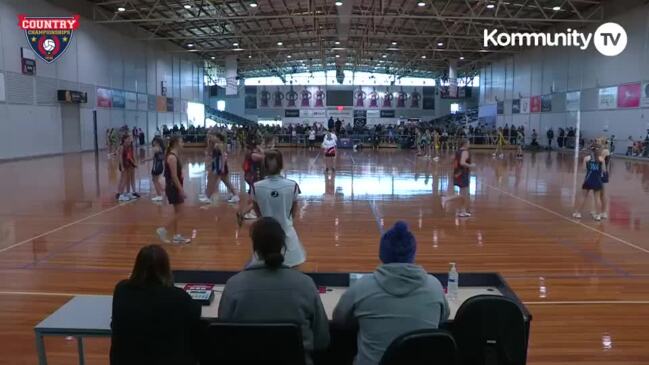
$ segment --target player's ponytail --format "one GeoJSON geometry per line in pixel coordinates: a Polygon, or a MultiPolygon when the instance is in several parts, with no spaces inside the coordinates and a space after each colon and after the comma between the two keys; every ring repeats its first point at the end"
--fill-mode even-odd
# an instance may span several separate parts
{"type": "Polygon", "coordinates": [[[275,269],[281,267],[284,261],[285,242],[286,236],[279,222],[273,218],[269,217],[263,217],[254,223],[250,230],[250,235],[253,242],[253,249],[256,254],[264,263],[268,268],[275,269]]]}
{"type": "Polygon", "coordinates": [[[169,141],[169,143],[166,150],[166,154],[164,155],[169,156],[172,150],[173,150],[178,147],[179,144],[181,140],[181,137],[179,136],[172,136],[169,141]]]}

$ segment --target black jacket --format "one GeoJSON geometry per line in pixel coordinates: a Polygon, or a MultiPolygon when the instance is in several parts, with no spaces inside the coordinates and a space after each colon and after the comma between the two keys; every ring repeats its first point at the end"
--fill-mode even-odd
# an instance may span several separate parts
{"type": "Polygon", "coordinates": [[[145,288],[136,286],[125,280],[117,284],[114,293],[112,311],[112,334],[110,356],[110,365],[187,365],[196,363],[195,337],[199,332],[200,326],[201,306],[197,303],[192,301],[191,297],[180,288],[159,286],[145,288]]]}

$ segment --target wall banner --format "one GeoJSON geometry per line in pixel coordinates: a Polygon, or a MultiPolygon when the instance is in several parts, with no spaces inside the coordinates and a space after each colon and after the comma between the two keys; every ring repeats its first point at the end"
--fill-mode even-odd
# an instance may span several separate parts
{"type": "Polygon", "coordinates": [[[602,88],[599,89],[598,98],[598,109],[614,109],[617,107],[617,103],[618,89],[616,85],[612,87],[602,88]]]}

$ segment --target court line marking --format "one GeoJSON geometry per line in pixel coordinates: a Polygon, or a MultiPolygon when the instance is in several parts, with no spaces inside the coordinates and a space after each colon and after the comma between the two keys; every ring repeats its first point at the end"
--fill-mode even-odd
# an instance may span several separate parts
{"type": "MultiPolygon", "coordinates": [[[[649,300],[622,300],[618,301],[614,300],[596,300],[592,301],[522,301],[523,304],[528,305],[628,305],[633,304],[644,305],[649,304],[649,300]]],[[[112,294],[73,293],[51,292],[41,292],[19,291],[0,291],[0,295],[29,296],[50,296],[63,297],[86,296],[95,296],[100,295],[107,296],[112,294]]]]}
{"type": "Polygon", "coordinates": [[[527,204],[535,207],[564,220],[575,224],[592,231],[603,235],[627,246],[649,254],[649,249],[647,249],[627,241],[623,239],[580,222],[565,216],[557,212],[525,199],[489,184],[485,184],[490,188],[527,204]]]}
{"type": "Polygon", "coordinates": [[[121,203],[111,207],[92,214],[83,218],[77,220],[63,225],[38,235],[24,240],[13,244],[4,248],[0,249],[0,253],[4,253],[4,252],[32,241],[46,236],[57,232],[69,227],[88,220],[98,216],[112,211],[127,205],[131,204],[137,200],[132,200],[132,201],[121,203]]]}
{"type": "Polygon", "coordinates": [[[383,226],[381,224],[380,219],[380,215],[379,215],[375,200],[370,200],[372,201],[368,201],[370,208],[375,220],[375,222],[379,231],[382,236],[384,232],[383,226]]]}

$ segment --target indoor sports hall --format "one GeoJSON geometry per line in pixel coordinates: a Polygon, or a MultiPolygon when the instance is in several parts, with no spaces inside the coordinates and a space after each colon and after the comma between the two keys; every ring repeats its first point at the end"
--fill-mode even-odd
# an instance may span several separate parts
{"type": "Polygon", "coordinates": [[[218,365],[223,364],[311,365],[588,365],[649,364],[649,2],[636,0],[2,0],[0,8],[0,364],[218,365]]]}

